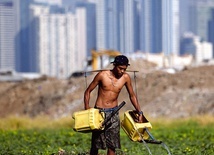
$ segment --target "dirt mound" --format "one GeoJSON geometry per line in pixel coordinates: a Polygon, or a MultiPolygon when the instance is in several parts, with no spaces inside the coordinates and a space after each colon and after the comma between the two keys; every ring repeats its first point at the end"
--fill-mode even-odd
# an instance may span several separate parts
{"type": "MultiPolygon", "coordinates": [[[[170,74],[166,72],[156,69],[156,65],[141,59],[137,60],[130,60],[131,65],[128,69],[131,71],[139,71],[138,73],[130,72],[130,76],[132,77],[133,85],[139,101],[144,112],[151,117],[162,117],[160,116],[175,118],[182,117],[186,117],[204,114],[214,115],[214,66],[204,66],[189,68],[174,74],[170,74]]],[[[0,117],[5,117],[9,115],[26,115],[33,117],[40,115],[46,115],[55,118],[71,115],[74,111],[83,110],[83,94],[86,87],[91,81],[96,73],[92,73],[86,77],[73,78],[66,80],[61,80],[48,77],[44,77],[34,80],[27,80],[20,82],[0,82],[0,117]]],[[[124,101],[128,102],[122,109],[121,111],[125,111],[129,109],[134,109],[130,102],[126,91],[124,87],[119,97],[119,102],[124,101]]],[[[94,103],[96,96],[96,91],[93,91],[91,98],[91,104],[94,103]]],[[[107,66],[111,68],[113,66],[107,66]]]]}

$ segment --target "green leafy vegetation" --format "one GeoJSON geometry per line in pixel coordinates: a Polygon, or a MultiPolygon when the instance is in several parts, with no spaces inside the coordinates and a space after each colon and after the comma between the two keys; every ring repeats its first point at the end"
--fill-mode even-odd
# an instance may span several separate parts
{"type": "MultiPolygon", "coordinates": [[[[71,126],[69,127],[66,120],[66,125],[60,124],[60,127],[53,126],[44,128],[45,127],[39,128],[23,128],[25,127],[14,129],[0,129],[0,154],[3,155],[47,155],[57,155],[59,151],[64,152],[64,155],[87,155],[89,151],[90,147],[90,133],[82,133],[74,132],[71,126]]],[[[152,135],[158,140],[163,141],[168,147],[172,155],[209,155],[214,154],[214,122],[202,124],[200,121],[192,120],[181,120],[179,121],[173,121],[163,124],[159,121],[153,123],[153,128],[151,131],[152,135]]],[[[143,143],[136,142],[132,142],[123,131],[121,128],[121,141],[122,149],[117,151],[117,154],[122,155],[133,155],[150,154],[143,143]]],[[[153,144],[147,144],[153,154],[162,155],[166,154],[167,155],[167,151],[161,145],[153,144]]],[[[100,151],[100,154],[105,154],[105,151],[100,151]]]]}

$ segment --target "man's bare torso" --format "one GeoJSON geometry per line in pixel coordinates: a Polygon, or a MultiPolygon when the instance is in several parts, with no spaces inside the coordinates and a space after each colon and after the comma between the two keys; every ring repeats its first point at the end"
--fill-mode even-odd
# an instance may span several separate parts
{"type": "Polygon", "coordinates": [[[105,108],[112,108],[118,105],[118,99],[117,101],[120,92],[124,85],[125,85],[126,81],[126,73],[123,74],[120,78],[116,78],[113,74],[112,71],[102,71],[100,74],[101,78],[98,85],[99,87],[97,99],[95,105],[96,103],[96,107],[105,108]]]}

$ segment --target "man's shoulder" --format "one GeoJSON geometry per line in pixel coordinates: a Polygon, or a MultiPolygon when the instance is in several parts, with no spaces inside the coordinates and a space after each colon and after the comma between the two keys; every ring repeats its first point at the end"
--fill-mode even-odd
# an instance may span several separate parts
{"type": "Polygon", "coordinates": [[[130,76],[126,71],[124,74],[125,77],[130,77],[130,76]]]}
{"type": "Polygon", "coordinates": [[[103,70],[101,71],[97,74],[104,75],[111,73],[110,72],[110,70],[103,70]]]}
{"type": "Polygon", "coordinates": [[[130,80],[130,75],[128,73],[124,73],[123,76],[125,79],[126,80],[130,80]]]}
{"type": "Polygon", "coordinates": [[[107,70],[103,70],[99,72],[98,71],[97,76],[102,77],[109,75],[109,72],[111,71],[107,70]]]}

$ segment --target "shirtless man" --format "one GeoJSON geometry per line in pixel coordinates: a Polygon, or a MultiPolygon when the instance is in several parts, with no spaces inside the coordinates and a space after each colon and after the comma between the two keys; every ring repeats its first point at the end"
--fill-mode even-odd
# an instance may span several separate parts
{"type": "MultiPolygon", "coordinates": [[[[106,117],[107,117],[117,108],[118,104],[118,97],[121,89],[125,86],[129,94],[130,100],[134,107],[138,112],[139,116],[138,120],[142,123],[142,116],[143,112],[142,112],[139,104],[133,89],[130,76],[125,71],[129,65],[129,61],[126,56],[122,55],[116,56],[114,62],[112,62],[114,66],[112,70],[107,70],[99,72],[94,78],[86,90],[84,94],[84,103],[85,109],[90,109],[89,103],[90,97],[90,93],[94,90],[97,85],[98,87],[98,93],[96,101],[94,107],[100,109],[104,112],[106,117]]],[[[120,124],[119,115],[118,113],[112,117],[110,121],[108,121],[106,125],[104,130],[96,131],[92,131],[92,137],[90,155],[98,155],[98,149],[108,149],[107,155],[115,155],[115,149],[120,147],[120,124]]]]}

